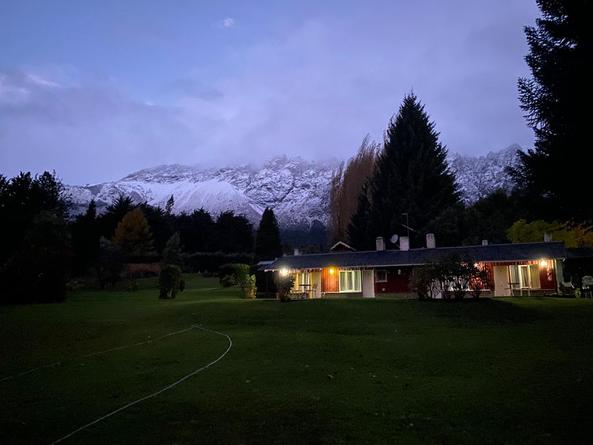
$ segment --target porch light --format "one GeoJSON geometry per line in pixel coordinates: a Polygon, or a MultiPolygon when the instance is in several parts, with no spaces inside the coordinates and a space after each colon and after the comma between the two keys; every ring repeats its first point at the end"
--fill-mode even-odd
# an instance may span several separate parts
{"type": "Polygon", "coordinates": [[[335,271],[335,268],[334,267],[330,267],[329,269],[329,273],[330,275],[334,275],[335,271]]]}
{"type": "Polygon", "coordinates": [[[280,271],[280,275],[283,277],[285,277],[289,275],[289,270],[286,268],[281,268],[280,271]]]}
{"type": "Polygon", "coordinates": [[[544,259],[541,259],[539,262],[540,269],[541,268],[547,268],[549,267],[548,260],[544,259]]]}

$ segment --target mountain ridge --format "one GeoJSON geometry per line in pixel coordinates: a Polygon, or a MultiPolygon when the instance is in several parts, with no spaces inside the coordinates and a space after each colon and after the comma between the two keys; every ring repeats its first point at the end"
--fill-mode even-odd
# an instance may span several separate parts
{"type": "MultiPolygon", "coordinates": [[[[315,220],[327,224],[329,203],[329,186],[333,171],[338,165],[338,161],[310,161],[297,157],[282,155],[270,159],[261,166],[243,165],[232,167],[208,167],[168,164],[142,169],[127,175],[120,180],[82,186],[68,185],[65,192],[71,202],[73,215],[84,211],[91,199],[95,199],[99,210],[103,210],[121,194],[129,196],[136,202],[146,202],[152,205],[164,207],[170,196],[174,196],[175,204],[173,209],[175,213],[190,212],[201,207],[215,215],[228,210],[245,215],[252,223],[257,223],[265,207],[273,208],[282,227],[310,226],[315,220]]],[[[511,180],[506,171],[507,167],[516,165],[518,145],[514,144],[504,149],[481,156],[466,156],[452,153],[449,157],[450,170],[456,175],[463,199],[467,203],[473,202],[497,188],[511,190],[511,180]]]]}

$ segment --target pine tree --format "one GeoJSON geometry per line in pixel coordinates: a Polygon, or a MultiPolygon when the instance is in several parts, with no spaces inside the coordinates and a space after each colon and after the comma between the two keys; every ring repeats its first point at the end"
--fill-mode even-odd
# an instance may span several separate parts
{"type": "Polygon", "coordinates": [[[121,250],[123,254],[129,257],[146,257],[154,254],[153,241],[152,233],[149,225],[141,209],[137,208],[126,214],[117,226],[114,234],[113,243],[121,250]]]}
{"type": "Polygon", "coordinates": [[[256,260],[271,260],[280,257],[282,254],[282,249],[279,228],[274,212],[271,208],[266,208],[263,213],[259,226],[256,233],[255,248],[255,252],[256,260]]]}
{"type": "Polygon", "coordinates": [[[410,234],[418,242],[434,220],[450,206],[459,204],[459,195],[454,176],[449,170],[446,158],[448,153],[438,140],[438,135],[423,106],[413,93],[405,97],[396,117],[392,119],[385,135],[384,147],[376,163],[375,172],[370,182],[369,236],[373,239],[377,236],[382,236],[388,239],[393,234],[401,234],[407,231],[402,224],[407,224],[416,230],[410,234]],[[409,219],[403,217],[406,212],[409,219]]]}
{"type": "Polygon", "coordinates": [[[172,194],[167,201],[165,208],[165,212],[167,216],[170,216],[174,207],[175,202],[174,197],[172,194]]]}
{"type": "Polygon", "coordinates": [[[175,265],[181,266],[183,262],[182,251],[181,245],[180,236],[179,232],[175,232],[169,239],[166,244],[163,250],[162,260],[164,264],[175,265]]]}
{"type": "Polygon", "coordinates": [[[520,153],[521,166],[513,171],[516,183],[525,198],[525,204],[531,206],[532,216],[568,219],[593,222],[593,206],[589,200],[583,199],[582,192],[590,188],[590,144],[589,128],[591,101],[593,97],[593,34],[591,24],[593,17],[593,3],[588,1],[537,0],[542,16],[533,27],[526,27],[525,31],[530,51],[526,58],[532,77],[519,79],[519,97],[528,122],[536,137],[535,147],[526,153],[520,153]]]}

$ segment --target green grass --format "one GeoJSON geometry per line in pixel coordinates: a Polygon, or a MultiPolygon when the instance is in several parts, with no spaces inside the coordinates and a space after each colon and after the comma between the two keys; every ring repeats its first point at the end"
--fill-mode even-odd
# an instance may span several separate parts
{"type": "Polygon", "coordinates": [[[500,444],[592,443],[593,430],[593,301],[525,298],[456,303],[385,299],[320,300],[287,303],[242,300],[235,289],[219,289],[214,279],[188,279],[188,289],[174,301],[158,301],[154,279],[143,282],[140,291],[78,291],[62,304],[0,308],[0,378],[58,360],[63,364],[0,383],[0,443],[49,443],[110,411],[166,385],[221,355],[228,343],[224,337],[196,330],[133,348],[84,359],[80,355],[146,340],[199,323],[231,335],[235,346],[223,360],[175,388],[78,433],[65,443],[104,444],[132,443],[151,444],[227,443],[238,444],[371,443],[500,444]]]}

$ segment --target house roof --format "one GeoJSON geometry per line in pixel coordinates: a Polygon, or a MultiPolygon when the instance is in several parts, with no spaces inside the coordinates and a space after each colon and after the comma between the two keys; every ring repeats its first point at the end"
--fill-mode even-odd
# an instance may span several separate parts
{"type": "Polygon", "coordinates": [[[499,262],[536,260],[541,258],[554,259],[566,259],[566,250],[563,242],[542,242],[536,243],[500,244],[468,246],[411,249],[407,251],[395,250],[344,252],[332,252],[320,254],[311,254],[281,257],[264,268],[268,271],[278,270],[282,268],[295,269],[317,269],[330,266],[339,267],[374,267],[411,266],[427,264],[453,255],[473,261],[499,262]]]}

